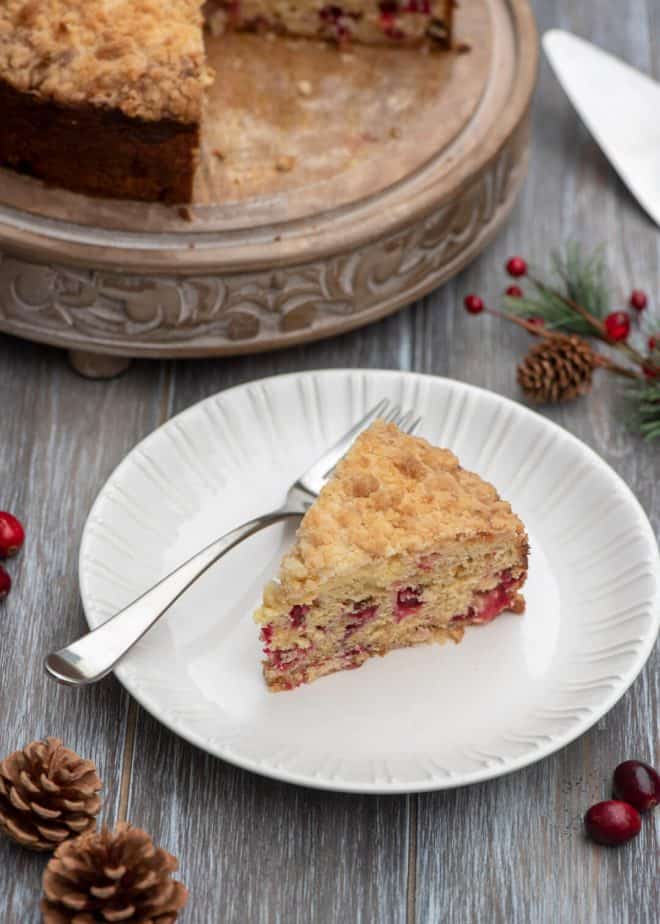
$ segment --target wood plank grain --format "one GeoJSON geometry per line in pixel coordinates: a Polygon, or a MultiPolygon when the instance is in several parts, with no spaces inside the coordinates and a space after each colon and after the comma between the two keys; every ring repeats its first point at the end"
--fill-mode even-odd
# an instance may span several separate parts
{"type": "MultiPolygon", "coordinates": [[[[129,723],[127,699],[114,680],[78,693],[51,685],[41,674],[41,654],[83,630],[74,556],[85,516],[103,480],[128,449],[163,418],[220,389],[270,374],[325,367],[410,368],[463,379],[518,399],[514,364],[527,346],[526,335],[491,318],[468,318],[461,309],[461,297],[470,289],[493,296],[505,281],[497,274],[506,256],[517,250],[542,263],[550,246],[569,237],[608,245],[615,293],[621,304],[633,283],[660,292],[660,244],[656,230],[633,202],[575,116],[544,62],[535,107],[531,172],[512,221],[494,245],[459,278],[416,305],[370,328],[317,344],[263,356],[171,364],[138,364],[121,381],[95,384],[74,378],[58,353],[0,337],[0,506],[15,510],[26,522],[30,536],[22,557],[12,565],[17,587],[1,612],[0,657],[0,750],[3,754],[35,736],[54,732],[98,763],[107,789],[106,819],[126,815],[181,859],[181,876],[193,893],[181,924],[335,924],[437,924],[579,922],[583,924],[650,924],[658,915],[653,881],[659,819],[646,820],[641,840],[620,851],[595,848],[581,837],[581,817],[589,802],[607,796],[610,770],[624,757],[660,758],[657,739],[660,664],[657,652],[624,698],[593,730],[549,760],[500,780],[455,791],[414,797],[370,798],[315,792],[261,779],[202,754],[164,729],[133,703],[129,723]]],[[[658,452],[625,432],[614,385],[602,380],[589,398],[546,413],[600,452],[633,488],[656,528],[660,527],[658,452]]],[[[572,28],[660,77],[660,12],[656,0],[632,0],[627,16],[615,0],[579,5],[567,0],[535,0],[540,26],[572,28]]],[[[0,915],[7,924],[36,924],[42,860],[0,841],[0,915]]]]}
{"type": "MultiPolygon", "coordinates": [[[[158,422],[162,373],[156,368],[138,367],[120,381],[101,383],[84,382],[68,369],[61,353],[0,336],[0,508],[14,511],[26,525],[27,539],[22,553],[7,565],[14,579],[14,589],[0,609],[0,712],[0,758],[36,738],[52,734],[97,763],[105,788],[103,817],[114,822],[120,788],[122,749],[128,698],[113,678],[84,691],[61,687],[45,677],[42,667],[43,656],[84,631],[84,621],[78,593],[77,552],[82,526],[98,488],[129,448],[158,422]]],[[[0,838],[0,918],[4,924],[30,924],[39,920],[38,904],[44,860],[0,838]]]]}
{"type": "MultiPolygon", "coordinates": [[[[619,761],[635,756],[658,764],[658,723],[660,659],[657,650],[624,698],[597,726],[573,744],[535,766],[494,782],[418,798],[416,922],[447,921],[457,924],[479,921],[534,924],[572,920],[581,924],[650,924],[658,915],[657,862],[658,818],[646,819],[639,842],[620,850],[597,848],[582,835],[582,816],[590,803],[609,797],[611,772],[619,761]]],[[[520,252],[542,265],[551,246],[572,236],[590,246],[606,244],[616,308],[623,305],[633,284],[658,292],[660,249],[658,232],[632,200],[586,132],[544,62],[535,103],[532,158],[529,178],[514,219],[488,253],[452,284],[415,311],[414,368],[452,375],[518,399],[514,366],[528,345],[527,336],[492,319],[471,319],[456,309],[462,293],[473,290],[495,295],[503,279],[496,274],[509,253],[520,252]]],[[[657,445],[652,448],[626,432],[617,388],[601,376],[590,398],[543,412],[594,447],[632,487],[657,531],[660,526],[660,465],[657,445]]],[[[590,38],[637,65],[657,68],[657,32],[649,28],[659,11],[653,1],[635,3],[635,13],[622,17],[616,4],[574,4],[567,0],[539,0],[535,5],[541,29],[559,25],[590,38]]]]}

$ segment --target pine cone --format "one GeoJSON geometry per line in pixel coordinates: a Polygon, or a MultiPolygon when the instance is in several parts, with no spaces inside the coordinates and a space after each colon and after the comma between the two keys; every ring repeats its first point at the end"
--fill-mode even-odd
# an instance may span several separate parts
{"type": "Polygon", "coordinates": [[[591,389],[593,369],[596,367],[595,354],[587,342],[574,335],[554,334],[546,337],[532,348],[518,367],[517,374],[517,381],[528,398],[536,403],[553,403],[570,400],[587,393],[591,389]]]}
{"type": "Polygon", "coordinates": [[[126,823],[121,823],[112,832],[105,827],[99,832],[90,832],[58,846],[44,873],[41,908],[44,924],[107,924],[112,921],[127,924],[173,924],[188,898],[188,891],[181,883],[172,879],[171,874],[178,866],[176,859],[166,851],[156,847],[147,833],[126,823]]]}
{"type": "Polygon", "coordinates": [[[97,792],[103,787],[93,763],[80,757],[70,749],[63,747],[60,739],[49,737],[42,741],[34,741],[22,750],[10,754],[0,765],[0,829],[23,846],[38,851],[51,851],[62,842],[94,829],[101,802],[97,792]]]}

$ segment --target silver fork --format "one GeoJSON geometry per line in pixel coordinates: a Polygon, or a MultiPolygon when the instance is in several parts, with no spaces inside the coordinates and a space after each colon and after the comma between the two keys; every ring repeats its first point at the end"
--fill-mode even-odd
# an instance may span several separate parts
{"type": "Polygon", "coordinates": [[[390,408],[389,399],[383,399],[375,406],[291,485],[282,506],[274,511],[255,518],[232,530],[210,544],[100,626],[69,645],[47,656],[44,662],[46,672],[58,682],[75,686],[86,685],[102,679],[191,585],[211,566],[242,541],[274,523],[291,518],[301,518],[316,498],[337,464],[344,456],[357,436],[379,416],[412,434],[422,420],[410,410],[404,413],[397,407],[390,408]]]}

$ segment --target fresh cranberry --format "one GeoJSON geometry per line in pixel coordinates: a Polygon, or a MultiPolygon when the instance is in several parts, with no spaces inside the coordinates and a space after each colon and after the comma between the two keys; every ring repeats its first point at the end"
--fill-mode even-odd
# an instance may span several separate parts
{"type": "Polygon", "coordinates": [[[7,558],[16,554],[24,543],[25,535],[24,528],[18,519],[10,513],[5,511],[0,511],[0,558],[7,558]]]}
{"type": "Polygon", "coordinates": [[[629,316],[624,312],[613,312],[607,315],[604,322],[607,336],[611,341],[618,342],[625,341],[628,337],[630,332],[631,324],[629,316]]]}
{"type": "Polygon", "coordinates": [[[4,599],[9,593],[11,589],[12,583],[9,573],[0,565],[0,600],[4,599]]]}
{"type": "Polygon", "coordinates": [[[513,284],[508,287],[505,292],[506,295],[513,298],[519,298],[523,297],[523,290],[517,285],[513,284]]]}
{"type": "Polygon", "coordinates": [[[654,351],[658,345],[658,339],[654,336],[653,335],[648,338],[648,348],[650,351],[654,351]]]}
{"type": "Polygon", "coordinates": [[[273,628],[272,624],[267,624],[262,627],[260,636],[262,641],[266,643],[267,647],[271,643],[273,635],[273,628]]]}
{"type": "Polygon", "coordinates": [[[640,812],[645,812],[653,808],[660,803],[660,776],[652,766],[636,760],[628,760],[618,765],[614,771],[613,780],[613,788],[616,798],[629,803],[640,812]]]}
{"type": "Polygon", "coordinates": [[[516,278],[524,276],[527,272],[527,264],[525,260],[517,255],[509,259],[506,264],[506,270],[509,275],[516,278]]]}
{"type": "Polygon", "coordinates": [[[597,803],[589,808],[584,819],[586,832],[593,840],[601,844],[612,846],[622,845],[639,834],[641,827],[641,817],[638,811],[631,805],[624,801],[611,800],[597,803]]]}
{"type": "Polygon", "coordinates": [[[660,372],[658,370],[654,365],[648,364],[642,364],[642,370],[645,376],[649,380],[654,380],[660,376],[660,372]]]}
{"type": "Polygon", "coordinates": [[[468,313],[475,314],[481,313],[484,309],[485,306],[483,301],[477,294],[468,294],[464,300],[464,306],[468,313]]]}
{"type": "Polygon", "coordinates": [[[529,323],[536,327],[541,328],[545,326],[545,321],[542,317],[536,316],[531,316],[527,318],[528,323],[529,323]]]}
{"type": "Polygon", "coordinates": [[[397,621],[400,621],[420,607],[423,603],[422,596],[422,586],[413,587],[408,587],[400,589],[397,593],[395,613],[397,621]]]}
{"type": "Polygon", "coordinates": [[[509,568],[499,574],[499,584],[491,590],[486,592],[478,592],[474,594],[475,606],[470,606],[466,612],[454,616],[450,621],[456,623],[469,622],[475,624],[483,624],[491,622],[504,610],[511,605],[512,599],[510,592],[511,587],[518,585],[520,579],[514,578],[509,568]]]}
{"type": "Polygon", "coordinates": [[[415,608],[421,606],[422,602],[420,598],[423,589],[419,587],[407,587],[398,591],[397,596],[397,605],[404,607],[410,607],[415,608]]]}
{"type": "Polygon", "coordinates": [[[294,605],[289,612],[289,620],[293,628],[300,628],[304,623],[306,617],[310,610],[309,605],[294,605]]]}
{"type": "Polygon", "coordinates": [[[648,303],[648,298],[645,292],[639,289],[634,289],[631,293],[629,301],[630,306],[640,312],[646,308],[648,303]]]}

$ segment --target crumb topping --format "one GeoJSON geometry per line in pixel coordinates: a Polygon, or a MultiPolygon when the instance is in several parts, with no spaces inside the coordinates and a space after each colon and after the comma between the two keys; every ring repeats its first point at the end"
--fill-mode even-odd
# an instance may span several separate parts
{"type": "Polygon", "coordinates": [[[211,81],[205,63],[200,0],[115,0],[4,0],[0,5],[0,78],[18,90],[69,106],[85,104],[118,109],[127,116],[149,120],[169,118],[185,122],[196,122],[200,116],[204,87],[211,81]]]}
{"type": "Polygon", "coordinates": [[[394,425],[376,421],[357,440],[300,524],[295,546],[282,562],[280,580],[285,593],[305,594],[317,586],[319,581],[366,566],[374,559],[423,552],[454,540],[514,535],[525,541],[525,528],[507,502],[501,499],[494,487],[475,474],[464,470],[452,452],[432,446],[424,439],[405,435],[394,425]]]}

